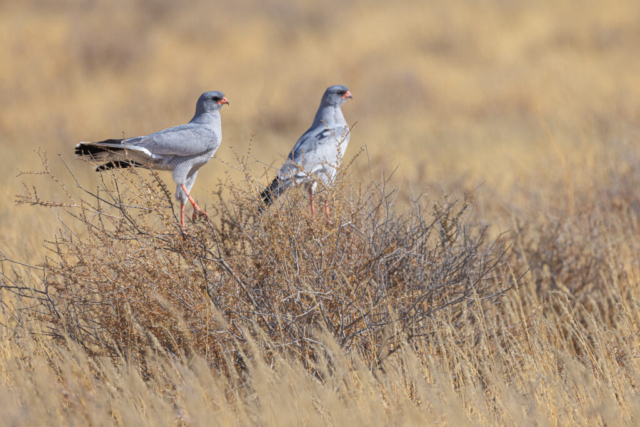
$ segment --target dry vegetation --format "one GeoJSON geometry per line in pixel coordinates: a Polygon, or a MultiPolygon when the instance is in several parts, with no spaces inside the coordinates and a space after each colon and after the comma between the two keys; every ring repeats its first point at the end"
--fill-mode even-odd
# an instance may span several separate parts
{"type": "Polygon", "coordinates": [[[640,173],[638,142],[640,115],[639,3],[631,1],[501,2],[280,2],[192,2],[188,6],[166,1],[32,1],[0,3],[0,83],[0,176],[3,202],[0,206],[0,416],[6,425],[634,425],[640,417],[640,278],[638,224],[640,173]],[[211,215],[211,222],[189,223],[188,236],[180,233],[165,175],[134,169],[96,175],[89,165],[71,158],[75,141],[144,133],[189,120],[196,97],[204,90],[224,90],[232,105],[223,111],[224,140],[215,160],[200,172],[193,194],[211,215]],[[323,88],[334,83],[346,83],[356,98],[343,109],[355,126],[340,183],[327,193],[333,208],[331,222],[309,216],[306,203],[296,190],[262,216],[256,215],[259,191],[311,118],[323,88]],[[47,150],[43,165],[34,149],[47,150]],[[43,172],[16,178],[20,170],[43,172]]]}

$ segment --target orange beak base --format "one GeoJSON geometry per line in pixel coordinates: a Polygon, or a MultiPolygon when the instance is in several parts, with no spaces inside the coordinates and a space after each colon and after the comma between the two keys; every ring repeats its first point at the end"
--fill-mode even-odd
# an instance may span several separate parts
{"type": "Polygon", "coordinates": [[[229,105],[229,102],[226,97],[222,97],[224,98],[216,103],[219,105],[221,104],[225,104],[229,105]]]}
{"type": "Polygon", "coordinates": [[[344,98],[348,98],[353,99],[353,97],[350,91],[348,91],[342,96],[343,100],[344,98]]]}

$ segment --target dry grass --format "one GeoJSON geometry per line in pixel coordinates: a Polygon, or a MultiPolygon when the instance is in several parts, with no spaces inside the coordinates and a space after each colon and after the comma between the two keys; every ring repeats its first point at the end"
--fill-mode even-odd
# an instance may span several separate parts
{"type": "Polygon", "coordinates": [[[2,260],[2,285],[43,290],[43,272],[52,291],[37,302],[3,289],[0,335],[0,414],[7,425],[119,424],[124,425],[350,425],[634,425],[638,423],[640,280],[638,225],[640,162],[637,147],[640,107],[638,2],[599,2],[384,2],[194,2],[187,6],[169,2],[31,1],[0,4],[0,82],[0,174],[3,202],[0,206],[0,251],[5,257],[42,267],[35,269],[2,260]],[[211,224],[190,224],[190,238],[181,237],[162,187],[168,176],[124,171],[99,178],[86,163],[72,161],[71,146],[80,140],[142,134],[189,120],[197,95],[211,89],[223,90],[232,103],[223,113],[224,142],[213,162],[201,171],[193,194],[213,214],[211,224]],[[366,143],[370,160],[358,156],[333,196],[334,223],[312,222],[295,191],[286,205],[255,218],[256,192],[274,172],[263,164],[278,163],[308,124],[324,87],[337,83],[347,84],[356,98],[343,109],[354,128],[347,159],[366,143]],[[436,307],[463,292],[464,302],[408,320],[401,310],[422,291],[436,307]],[[56,155],[59,151],[82,187],[109,200],[115,181],[127,185],[122,197],[137,205],[108,207],[82,191],[56,155]],[[23,180],[37,187],[35,205],[51,199],[69,205],[52,209],[13,205],[23,180]],[[387,198],[370,185],[384,181],[397,166],[387,188],[400,188],[389,214],[366,215],[387,198]],[[51,171],[68,189],[45,176],[16,177],[17,171],[38,169],[37,147],[49,151],[51,171]],[[353,319],[365,325],[349,347],[343,340],[353,319]],[[457,265],[465,265],[465,282],[441,281],[457,265]],[[455,220],[452,234],[441,223],[427,227],[442,214],[455,220]],[[127,274],[130,266],[155,265],[146,275],[127,274]],[[499,261],[480,282],[478,274],[490,259],[499,261]],[[371,328],[367,314],[389,322],[379,329],[371,328]],[[368,284],[367,292],[351,293],[357,283],[368,284]],[[441,188],[451,201],[459,199],[458,206],[444,204],[441,188]],[[109,310],[99,306],[115,290],[109,310]],[[62,308],[59,320],[50,314],[53,306],[62,308]],[[414,238],[431,229],[431,239],[414,238]]]}

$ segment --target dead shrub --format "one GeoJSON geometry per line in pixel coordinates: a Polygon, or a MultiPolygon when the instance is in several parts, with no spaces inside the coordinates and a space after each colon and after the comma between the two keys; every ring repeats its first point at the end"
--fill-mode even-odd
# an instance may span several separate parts
{"type": "MultiPolygon", "coordinates": [[[[246,171],[246,183],[229,183],[209,210],[212,221],[189,224],[186,235],[181,232],[170,192],[156,173],[138,169],[116,170],[101,174],[101,184],[93,191],[75,181],[81,195],[76,197],[61,183],[68,199],[62,202],[42,201],[34,188],[19,198],[20,203],[60,208],[68,213],[65,226],[48,245],[53,255],[43,263],[45,274],[41,286],[28,292],[5,285],[22,296],[37,296],[39,303],[33,313],[46,321],[52,336],[69,336],[93,353],[139,360],[148,349],[175,354],[198,352],[214,364],[243,363],[240,350],[250,337],[266,352],[280,351],[308,361],[317,357],[317,336],[330,333],[346,353],[355,351],[372,365],[398,349],[401,341],[426,340],[438,325],[438,316],[443,313],[454,326],[473,321],[467,310],[471,304],[493,303],[505,290],[502,284],[511,282],[501,277],[505,249],[500,240],[488,241],[485,227],[471,222],[472,206],[468,200],[457,201],[445,195],[439,203],[425,197],[414,198],[405,210],[398,207],[399,191],[389,189],[385,180],[354,188],[341,172],[335,186],[322,192],[318,198],[326,196],[332,209],[330,222],[321,215],[311,218],[303,192],[293,188],[264,214],[258,214],[260,188],[242,160],[239,167],[246,171]]],[[[59,182],[48,167],[46,155],[42,155],[44,174],[59,182]]]]}

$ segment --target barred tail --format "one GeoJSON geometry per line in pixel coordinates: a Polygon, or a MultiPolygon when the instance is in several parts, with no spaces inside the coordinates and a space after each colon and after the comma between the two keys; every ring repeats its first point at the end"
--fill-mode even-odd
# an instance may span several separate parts
{"type": "Polygon", "coordinates": [[[75,154],[81,158],[91,159],[98,162],[107,162],[95,168],[97,172],[119,168],[125,168],[131,166],[141,167],[144,165],[132,160],[121,160],[122,156],[120,153],[124,152],[128,148],[123,145],[123,139],[112,139],[98,142],[82,142],[76,145],[75,150],[75,154]]]}
{"type": "Polygon", "coordinates": [[[99,160],[107,157],[112,153],[125,150],[125,148],[122,143],[123,139],[112,139],[98,142],[82,142],[76,145],[75,150],[75,154],[81,157],[87,157],[99,160]]]}
{"type": "Polygon", "coordinates": [[[141,167],[145,166],[134,161],[123,161],[117,160],[119,161],[112,161],[101,165],[95,168],[96,173],[97,172],[119,168],[126,168],[132,166],[141,167]]]}

